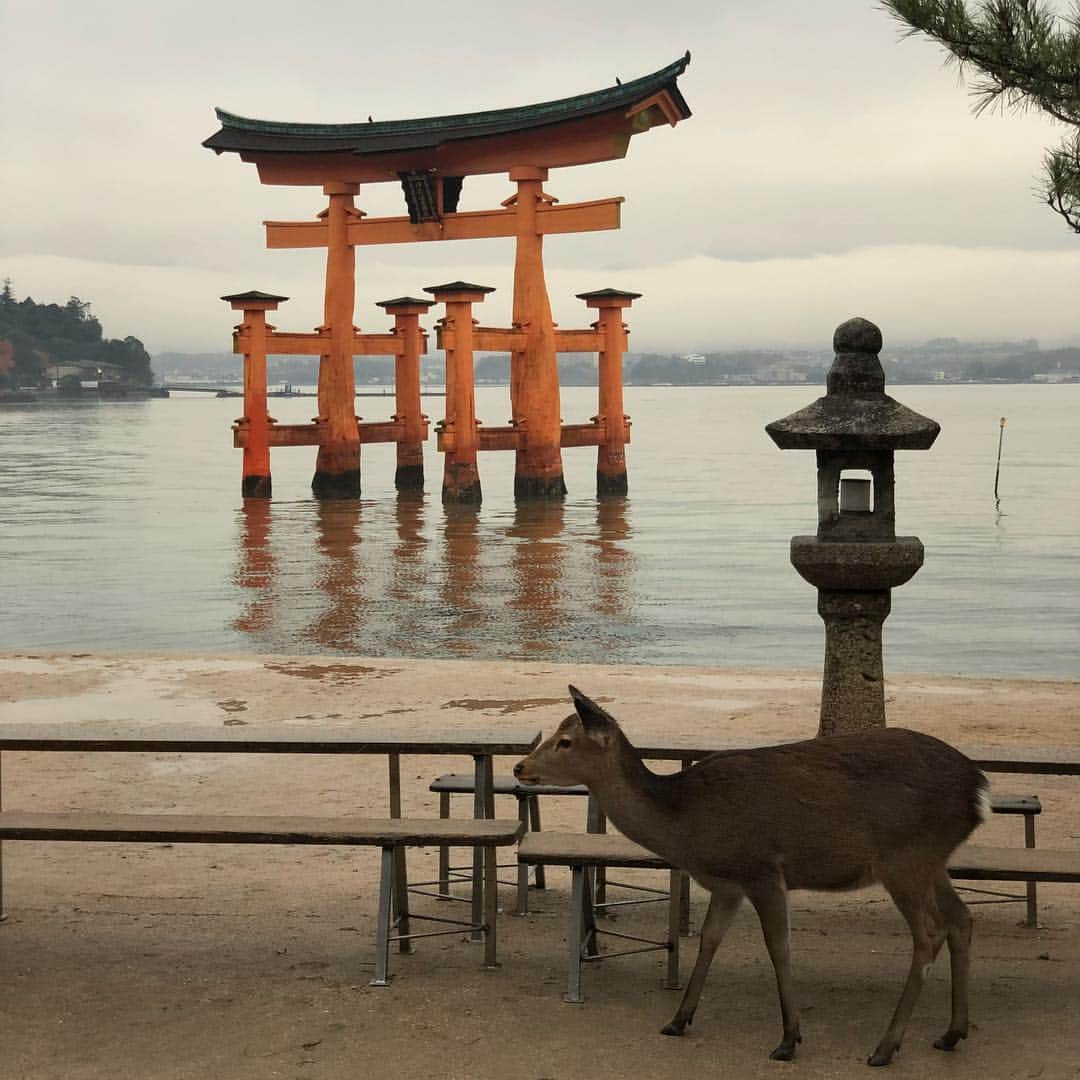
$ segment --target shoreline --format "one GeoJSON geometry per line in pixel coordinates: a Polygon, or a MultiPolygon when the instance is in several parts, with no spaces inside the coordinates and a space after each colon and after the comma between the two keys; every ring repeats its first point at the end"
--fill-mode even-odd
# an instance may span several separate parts
{"type": "MultiPolygon", "coordinates": [[[[571,681],[602,696],[626,728],[659,732],[711,729],[713,734],[810,737],[816,733],[822,674],[815,670],[552,663],[544,661],[425,659],[302,654],[225,653],[221,654],[17,650],[0,652],[0,722],[38,719],[44,703],[67,702],[69,718],[81,723],[109,723],[106,712],[128,724],[184,719],[186,723],[242,722],[245,711],[257,712],[259,723],[311,721],[314,698],[329,709],[322,718],[340,726],[351,718],[433,711],[492,716],[537,712],[538,718],[556,724],[569,708],[565,685],[571,681]],[[352,696],[362,686],[362,709],[352,696]]],[[[885,678],[886,712],[890,726],[941,727],[944,738],[984,735],[989,739],[1018,739],[1080,748],[1080,680],[898,673],[885,678]],[[1013,710],[1023,707],[1025,724],[1018,724],[1013,710]]]]}

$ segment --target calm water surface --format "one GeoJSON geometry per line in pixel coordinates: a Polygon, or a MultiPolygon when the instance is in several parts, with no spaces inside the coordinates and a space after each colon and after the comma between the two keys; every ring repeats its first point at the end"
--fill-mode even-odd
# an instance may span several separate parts
{"type": "MultiPolygon", "coordinates": [[[[274,500],[243,502],[239,496],[240,452],[232,450],[230,426],[242,403],[194,395],[131,403],[34,404],[0,409],[0,649],[235,651],[817,668],[824,638],[813,591],[787,561],[790,536],[816,530],[814,454],[774,449],[763,425],[808,403],[822,388],[627,388],[627,410],[633,415],[629,499],[599,502],[594,497],[595,450],[564,451],[569,496],[564,504],[513,504],[511,453],[484,453],[480,462],[485,499],[480,509],[444,509],[440,502],[441,455],[428,449],[428,495],[400,500],[393,489],[394,448],[364,447],[363,500],[321,504],[309,497],[314,448],[277,449],[273,458],[274,500]]],[[[911,582],[895,591],[886,631],[886,670],[1080,678],[1080,386],[895,387],[897,398],[943,424],[932,451],[897,453],[897,531],[923,539],[927,563],[911,582]],[[999,505],[992,495],[1000,415],[1007,416],[999,505]]],[[[566,422],[586,420],[595,410],[595,388],[567,388],[562,403],[566,422]]],[[[477,414],[492,425],[507,421],[507,389],[480,387],[477,414]]],[[[281,423],[309,420],[313,399],[276,399],[271,408],[281,423]]],[[[388,417],[393,399],[360,398],[359,410],[368,420],[388,417]]],[[[442,413],[442,400],[424,399],[433,419],[442,413]]]]}

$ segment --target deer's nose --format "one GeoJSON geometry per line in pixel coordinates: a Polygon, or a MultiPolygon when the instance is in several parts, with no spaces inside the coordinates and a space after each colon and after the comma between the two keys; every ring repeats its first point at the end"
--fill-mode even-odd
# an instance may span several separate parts
{"type": "Polygon", "coordinates": [[[522,762],[518,762],[513,768],[513,773],[515,777],[520,777],[522,770],[522,762]]]}

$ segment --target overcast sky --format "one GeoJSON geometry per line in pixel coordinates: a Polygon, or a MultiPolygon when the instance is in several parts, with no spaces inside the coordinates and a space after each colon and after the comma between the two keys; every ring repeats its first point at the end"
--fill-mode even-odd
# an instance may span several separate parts
{"type": "MultiPolygon", "coordinates": [[[[409,1],[405,3],[191,0],[179,5],[130,0],[0,0],[0,84],[3,96],[1,277],[11,277],[16,295],[63,303],[72,293],[90,301],[108,336],[136,335],[152,350],[228,352],[234,315],[217,297],[252,287],[291,296],[274,319],[280,329],[308,330],[321,321],[324,258],[320,250],[266,251],[261,220],[311,219],[326,203],[319,189],[263,187],[253,166],[199,146],[217,128],[214,105],[254,118],[334,122],[387,120],[521,105],[586,92],[651,72],[691,49],[693,62],[679,83],[694,116],[635,137],[625,160],[552,173],[545,189],[564,201],[625,195],[621,231],[548,238],[545,256],[555,318],[565,328],[587,322],[576,292],[609,286],[645,293],[630,315],[633,350],[684,351],[791,344],[827,346],[835,324],[857,313],[881,324],[888,344],[951,335],[974,340],[1035,337],[1044,345],[1080,342],[1076,300],[1080,271],[1080,240],[1034,196],[1042,154],[1064,131],[1035,115],[972,115],[970,97],[935,45],[908,38],[872,0],[681,0],[671,5],[409,1]]],[[[376,301],[460,277],[498,288],[479,313],[487,324],[509,321],[513,241],[493,240],[358,249],[358,324],[368,331],[389,328],[376,301]]],[[[492,208],[513,190],[504,177],[467,179],[461,209],[492,208]]],[[[362,189],[357,205],[372,214],[402,214],[400,188],[386,184],[362,189]]]]}

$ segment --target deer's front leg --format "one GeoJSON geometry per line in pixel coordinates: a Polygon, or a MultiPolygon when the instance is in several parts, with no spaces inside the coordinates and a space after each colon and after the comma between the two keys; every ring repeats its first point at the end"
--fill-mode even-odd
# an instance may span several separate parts
{"type": "Polygon", "coordinates": [[[692,1021],[711,962],[743,899],[743,891],[732,885],[714,888],[702,927],[697,958],[681,1003],[674,1017],[662,1030],[663,1035],[681,1036],[692,1021]]]}
{"type": "Polygon", "coordinates": [[[782,1021],[782,1040],[769,1056],[775,1060],[790,1060],[794,1057],[797,1044],[801,1042],[798,1012],[795,1001],[790,959],[790,933],[786,887],[783,881],[779,878],[757,884],[748,894],[760,920],[766,946],[773,964],[779,996],[782,1021]]]}

